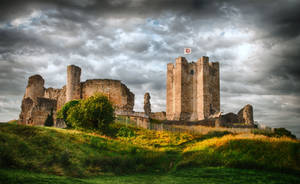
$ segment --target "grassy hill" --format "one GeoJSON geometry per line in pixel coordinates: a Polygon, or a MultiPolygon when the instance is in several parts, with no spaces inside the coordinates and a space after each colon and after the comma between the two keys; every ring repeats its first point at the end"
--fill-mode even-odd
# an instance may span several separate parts
{"type": "MultiPolygon", "coordinates": [[[[208,183],[220,183],[228,180],[232,183],[251,183],[252,180],[271,183],[300,183],[300,178],[295,175],[300,173],[300,141],[284,137],[280,138],[268,137],[262,135],[244,134],[233,135],[229,132],[213,132],[203,135],[194,135],[166,132],[153,131],[131,127],[124,129],[133,132],[128,136],[121,134],[113,139],[93,132],[83,132],[75,130],[28,126],[12,124],[0,124],[0,182],[11,183],[42,183],[49,180],[53,183],[126,183],[130,181],[138,183],[185,183],[196,183],[201,181],[208,183]]],[[[117,124],[115,128],[119,129],[123,126],[117,124]]]]}

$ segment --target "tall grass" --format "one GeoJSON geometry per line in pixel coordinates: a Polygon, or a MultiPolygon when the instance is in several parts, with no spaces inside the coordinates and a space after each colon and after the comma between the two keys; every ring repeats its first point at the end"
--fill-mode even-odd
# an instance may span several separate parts
{"type": "Polygon", "coordinates": [[[183,158],[178,165],[180,167],[184,167],[193,165],[206,166],[222,166],[242,168],[269,169],[273,170],[290,171],[300,172],[300,142],[296,140],[286,137],[276,138],[272,137],[272,138],[261,135],[245,134],[240,135],[227,135],[223,137],[209,139],[190,145],[183,150],[183,158]]]}

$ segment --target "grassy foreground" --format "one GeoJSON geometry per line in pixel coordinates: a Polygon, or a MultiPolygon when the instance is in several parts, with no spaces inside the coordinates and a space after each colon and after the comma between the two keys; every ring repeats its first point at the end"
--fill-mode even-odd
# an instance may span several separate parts
{"type": "Polygon", "coordinates": [[[292,175],[280,173],[263,171],[234,169],[230,168],[216,167],[207,167],[205,168],[195,168],[183,169],[175,172],[159,174],[152,174],[148,173],[124,175],[105,175],[84,179],[42,174],[34,173],[26,171],[12,170],[6,170],[0,169],[0,183],[11,184],[29,184],[33,183],[38,184],[52,183],[59,184],[77,184],[81,183],[86,184],[112,184],[116,183],[123,184],[129,183],[136,184],[156,184],[160,183],[169,184],[189,183],[197,184],[195,183],[208,184],[222,184],[226,183],[235,184],[255,184],[259,183],[278,184],[296,184],[300,183],[300,178],[292,175]]]}
{"type": "Polygon", "coordinates": [[[234,135],[228,132],[211,132],[205,135],[194,135],[146,130],[129,127],[135,134],[128,137],[121,136],[114,138],[106,137],[93,132],[85,132],[53,128],[27,126],[12,124],[0,124],[0,182],[7,183],[125,183],[225,183],[300,183],[300,178],[295,175],[300,173],[300,142],[286,137],[278,138],[267,137],[262,135],[244,134],[234,135]]]}

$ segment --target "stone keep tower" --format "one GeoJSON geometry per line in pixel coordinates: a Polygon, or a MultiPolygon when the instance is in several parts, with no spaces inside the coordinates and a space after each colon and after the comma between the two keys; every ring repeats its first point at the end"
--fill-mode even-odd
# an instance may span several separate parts
{"type": "Polygon", "coordinates": [[[76,99],[81,99],[81,87],[80,80],[81,72],[81,68],[77,66],[73,65],[69,65],[67,68],[67,76],[66,93],[66,102],[76,99]]]}
{"type": "Polygon", "coordinates": [[[189,62],[183,57],[176,58],[175,66],[172,62],[167,65],[167,90],[166,115],[168,120],[192,120],[190,121],[200,120],[204,119],[215,113],[220,111],[220,87],[219,66],[219,62],[210,62],[208,57],[203,56],[196,62],[187,63],[189,62]]]}

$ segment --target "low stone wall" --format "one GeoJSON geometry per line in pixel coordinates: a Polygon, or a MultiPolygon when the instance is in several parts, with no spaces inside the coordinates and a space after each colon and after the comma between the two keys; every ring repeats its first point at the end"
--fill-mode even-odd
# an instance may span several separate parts
{"type": "Polygon", "coordinates": [[[162,120],[160,121],[166,120],[166,112],[153,112],[155,113],[151,113],[150,116],[151,119],[162,120]]]}

